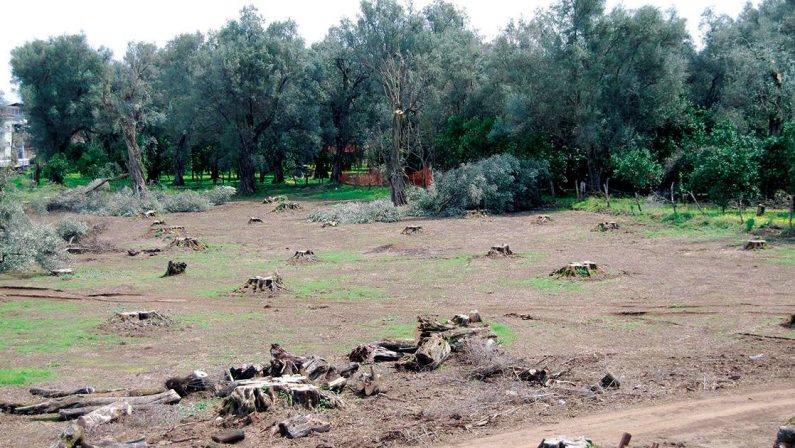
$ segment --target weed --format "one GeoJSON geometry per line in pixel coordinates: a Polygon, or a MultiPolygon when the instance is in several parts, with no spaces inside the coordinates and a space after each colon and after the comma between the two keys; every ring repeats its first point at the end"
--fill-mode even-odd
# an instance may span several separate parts
{"type": "Polygon", "coordinates": [[[0,370],[0,385],[27,385],[49,379],[53,377],[53,373],[49,370],[37,368],[4,368],[0,370]]]}
{"type": "Polygon", "coordinates": [[[517,339],[517,335],[514,329],[506,324],[498,323],[491,323],[491,328],[498,337],[497,341],[501,345],[507,346],[513,343],[517,339]]]}

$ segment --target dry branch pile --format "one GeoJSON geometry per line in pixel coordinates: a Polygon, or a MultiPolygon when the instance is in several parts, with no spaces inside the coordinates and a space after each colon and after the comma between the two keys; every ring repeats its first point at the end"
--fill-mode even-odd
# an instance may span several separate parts
{"type": "Polygon", "coordinates": [[[605,232],[615,230],[619,230],[619,224],[615,222],[611,221],[607,222],[602,222],[597,224],[592,230],[593,231],[605,232]]]}
{"type": "Polygon", "coordinates": [[[463,215],[463,218],[467,219],[472,218],[483,218],[487,217],[487,212],[484,210],[466,210],[463,215]]]}
{"type": "Polygon", "coordinates": [[[551,273],[550,276],[558,278],[597,278],[606,275],[606,271],[595,263],[590,261],[585,261],[581,262],[573,262],[551,273]]]}
{"type": "Polygon", "coordinates": [[[195,238],[191,237],[176,237],[169,245],[169,247],[174,247],[187,248],[196,251],[203,251],[207,249],[207,245],[195,238]]]}

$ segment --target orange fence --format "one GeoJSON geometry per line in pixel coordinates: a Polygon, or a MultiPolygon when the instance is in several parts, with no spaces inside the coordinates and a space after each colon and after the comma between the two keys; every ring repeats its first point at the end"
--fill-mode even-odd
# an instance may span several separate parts
{"type": "MultiPolygon", "coordinates": [[[[364,173],[342,173],[341,178],[341,183],[349,185],[362,186],[384,186],[388,185],[388,179],[379,171],[373,171],[364,173]]],[[[433,183],[433,174],[429,167],[423,170],[407,172],[407,179],[410,184],[416,186],[426,188],[433,183]]]]}

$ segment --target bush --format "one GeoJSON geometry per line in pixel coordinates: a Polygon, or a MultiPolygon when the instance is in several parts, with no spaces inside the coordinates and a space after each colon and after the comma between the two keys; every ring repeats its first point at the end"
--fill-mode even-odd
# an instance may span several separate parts
{"type": "Polygon", "coordinates": [[[212,205],[208,198],[194,191],[188,190],[173,195],[164,194],[159,198],[164,211],[173,213],[178,212],[201,212],[209,210],[212,205]]]}
{"type": "Polygon", "coordinates": [[[234,196],[237,192],[236,188],[229,186],[219,186],[210,190],[205,193],[205,197],[209,200],[211,204],[216,205],[220,205],[226,203],[230,201],[232,196],[234,196]]]}
{"type": "Polygon", "coordinates": [[[342,224],[360,224],[376,222],[386,222],[388,223],[400,221],[402,215],[401,210],[393,205],[389,199],[381,199],[376,201],[366,202],[349,202],[337,204],[329,210],[321,210],[313,212],[307,218],[313,222],[326,222],[335,221],[342,224]]]}
{"type": "Polygon", "coordinates": [[[60,221],[56,228],[56,231],[61,238],[66,241],[70,241],[74,239],[78,240],[82,237],[87,234],[89,227],[86,222],[70,218],[65,218],[60,221]]]}
{"type": "Polygon", "coordinates": [[[143,213],[149,210],[153,210],[159,212],[163,211],[163,207],[154,193],[149,192],[141,196],[136,196],[127,186],[121,190],[111,195],[104,194],[100,192],[90,194],[87,203],[94,202],[99,206],[90,210],[86,210],[86,212],[102,215],[113,216],[139,216],[143,213]],[[98,198],[93,202],[92,198],[98,198]]]}
{"type": "Polygon", "coordinates": [[[63,184],[65,177],[68,172],[70,167],[69,162],[64,154],[59,154],[54,155],[47,161],[43,171],[45,176],[54,183],[63,184]]]}
{"type": "Polygon", "coordinates": [[[62,241],[55,229],[50,226],[32,223],[19,205],[13,204],[0,204],[0,273],[21,271],[33,265],[38,265],[46,269],[54,269],[66,259],[62,241]]]}
{"type": "Polygon", "coordinates": [[[548,171],[545,163],[529,160],[520,160],[510,154],[500,154],[476,163],[466,164],[436,176],[435,183],[427,190],[411,190],[408,198],[412,204],[411,213],[417,215],[446,216],[457,216],[470,209],[484,209],[497,214],[529,209],[542,203],[538,186],[541,179],[548,171]]]}

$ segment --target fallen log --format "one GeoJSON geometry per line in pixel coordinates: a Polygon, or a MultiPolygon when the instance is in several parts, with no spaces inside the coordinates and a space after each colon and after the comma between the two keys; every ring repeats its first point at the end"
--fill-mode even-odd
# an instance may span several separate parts
{"type": "Polygon", "coordinates": [[[376,345],[389,351],[401,353],[412,353],[416,352],[417,348],[417,341],[413,340],[404,339],[400,340],[394,340],[388,339],[374,343],[376,345]]]}
{"type": "Polygon", "coordinates": [[[231,380],[242,380],[255,378],[261,374],[263,369],[261,365],[257,365],[243,364],[244,365],[230,367],[228,371],[228,375],[231,380]]]}
{"type": "Polygon", "coordinates": [[[417,350],[414,354],[406,354],[396,363],[396,367],[400,370],[420,371],[436,369],[448,358],[451,352],[451,345],[438,333],[434,333],[429,337],[422,339],[417,350]]]}
{"type": "Polygon", "coordinates": [[[317,414],[309,414],[307,415],[297,415],[279,423],[279,433],[283,436],[291,439],[305,437],[315,432],[328,432],[330,429],[330,423],[324,418],[317,414]]]}
{"type": "Polygon", "coordinates": [[[310,381],[314,381],[321,377],[326,375],[336,370],[324,359],[316,356],[312,356],[305,360],[301,365],[299,370],[301,374],[307,377],[310,381]]]}
{"type": "Polygon", "coordinates": [[[167,277],[179,275],[184,273],[187,267],[187,263],[183,262],[168,261],[167,269],[165,273],[162,277],[167,277]]]}
{"type": "Polygon", "coordinates": [[[132,412],[132,408],[129,403],[122,401],[118,401],[94,410],[78,418],[77,424],[89,431],[98,426],[117,420],[123,416],[128,415],[132,412]]]}
{"type": "MultiPolygon", "coordinates": [[[[66,409],[62,409],[58,411],[59,419],[67,421],[76,419],[91,412],[101,408],[103,406],[85,406],[87,407],[70,408],[66,409]]],[[[133,407],[133,410],[137,410],[154,409],[158,406],[164,406],[157,404],[146,404],[144,405],[137,405],[133,407]]]]}
{"type": "Polygon", "coordinates": [[[175,391],[171,389],[167,391],[159,394],[135,397],[130,396],[122,397],[103,397],[92,394],[87,396],[77,395],[52,399],[44,402],[12,408],[11,413],[17,414],[28,415],[48,413],[55,413],[62,409],[109,405],[118,401],[122,401],[134,406],[148,404],[171,404],[179,402],[181,398],[175,391]]]}
{"type": "Polygon", "coordinates": [[[29,391],[30,395],[39,396],[47,398],[59,398],[68,396],[73,395],[86,395],[95,393],[96,389],[92,387],[85,387],[71,390],[40,389],[42,388],[30,388],[29,391]]]}
{"type": "Polygon", "coordinates": [[[139,439],[127,442],[107,441],[100,442],[96,444],[88,444],[84,442],[83,443],[81,448],[147,448],[148,446],[144,438],[139,439]]]}
{"type": "Polygon", "coordinates": [[[248,224],[259,223],[264,223],[263,219],[256,217],[250,217],[248,224]]]}
{"type": "Polygon", "coordinates": [[[217,443],[229,444],[233,444],[241,441],[245,439],[245,431],[238,429],[233,429],[218,433],[211,436],[212,440],[217,443]]]}
{"type": "Polygon", "coordinates": [[[384,347],[372,344],[368,344],[358,346],[350,353],[348,357],[351,362],[360,362],[370,364],[377,362],[386,362],[399,360],[402,356],[400,353],[386,349],[384,347]]]}
{"type": "Polygon", "coordinates": [[[184,377],[173,377],[166,380],[165,385],[168,389],[175,392],[180,397],[184,397],[192,393],[211,390],[213,387],[213,383],[206,372],[196,370],[184,377]]]}

